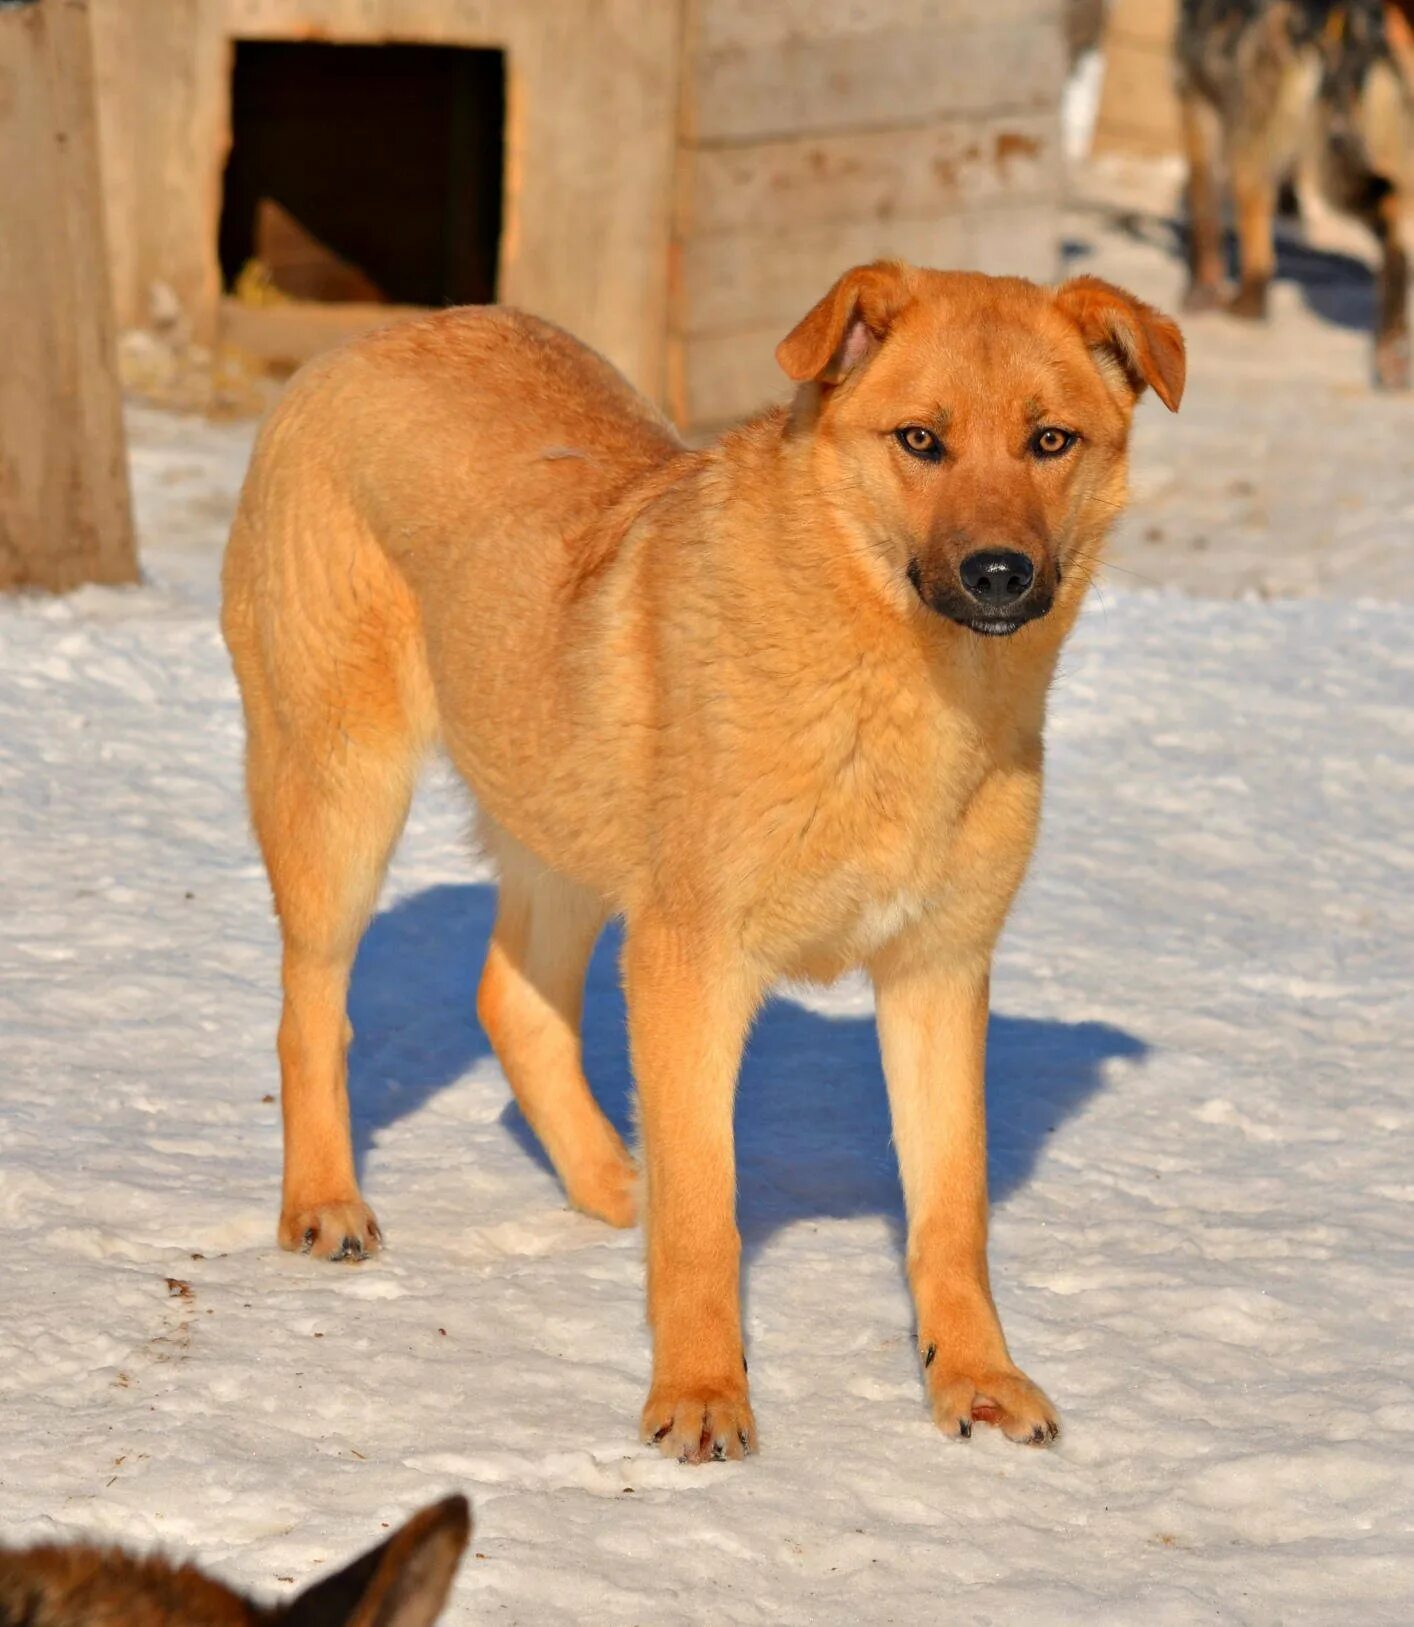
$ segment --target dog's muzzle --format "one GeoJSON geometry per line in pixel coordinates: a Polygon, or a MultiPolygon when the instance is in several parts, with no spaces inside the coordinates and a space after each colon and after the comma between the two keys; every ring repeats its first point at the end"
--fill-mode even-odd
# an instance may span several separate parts
{"type": "Polygon", "coordinates": [[[1053,585],[1040,579],[1029,557],[1013,550],[981,550],[965,556],[955,576],[929,580],[917,559],[910,562],[907,575],[926,608],[982,636],[1006,637],[1027,623],[1043,616],[1053,607],[1053,585]]]}

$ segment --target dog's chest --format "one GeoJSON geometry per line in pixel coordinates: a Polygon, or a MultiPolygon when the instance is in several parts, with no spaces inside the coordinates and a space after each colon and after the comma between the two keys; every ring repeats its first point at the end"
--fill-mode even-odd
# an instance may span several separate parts
{"type": "Polygon", "coordinates": [[[795,922],[806,974],[829,979],[847,967],[867,963],[884,948],[923,923],[947,915],[958,885],[968,886],[966,855],[975,799],[989,776],[975,766],[962,783],[889,775],[869,788],[874,793],[819,815],[801,846],[798,865],[785,883],[791,895],[786,915],[795,922]]]}
{"type": "Polygon", "coordinates": [[[941,705],[928,689],[891,683],[891,675],[863,668],[859,694],[836,697],[824,730],[800,728],[780,754],[808,767],[794,782],[792,797],[760,811],[777,829],[777,846],[760,912],[752,911],[776,952],[793,961],[799,974],[828,981],[849,967],[867,964],[890,945],[920,929],[960,942],[990,936],[999,901],[1009,897],[1017,867],[1012,857],[1029,851],[1039,779],[1039,739],[1029,751],[1013,729],[999,728],[983,709],[963,704],[941,705]]]}
{"type": "Polygon", "coordinates": [[[929,909],[931,900],[906,889],[887,896],[866,900],[845,932],[844,942],[850,956],[860,961],[866,961],[923,918],[929,909]]]}
{"type": "Polygon", "coordinates": [[[782,946],[791,974],[828,983],[850,968],[867,965],[891,944],[925,923],[936,922],[940,910],[946,913],[946,900],[921,885],[896,885],[864,864],[852,863],[814,878],[814,882],[796,892],[777,918],[789,927],[782,946]]]}

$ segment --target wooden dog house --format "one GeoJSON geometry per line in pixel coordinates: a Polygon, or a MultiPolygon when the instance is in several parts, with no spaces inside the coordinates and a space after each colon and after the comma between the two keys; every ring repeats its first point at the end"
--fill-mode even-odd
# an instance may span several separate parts
{"type": "Polygon", "coordinates": [[[403,308],[494,298],[546,314],[596,345],[688,428],[715,427],[779,392],[773,345],[845,266],[881,255],[1047,277],[1056,271],[1059,235],[1058,101],[1065,67],[1058,0],[92,0],[110,256],[120,325],[178,320],[193,342],[291,362],[403,308]],[[242,271],[278,260],[268,302],[241,284],[242,271]]]}

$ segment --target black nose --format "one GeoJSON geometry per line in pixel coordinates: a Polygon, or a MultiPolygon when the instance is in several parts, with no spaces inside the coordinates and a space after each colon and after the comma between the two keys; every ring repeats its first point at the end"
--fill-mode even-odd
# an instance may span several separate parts
{"type": "Polygon", "coordinates": [[[1013,605],[1023,598],[1031,587],[1034,579],[1034,566],[1025,555],[1015,551],[989,550],[973,553],[964,559],[960,568],[961,579],[969,595],[980,604],[990,609],[1002,609],[1013,605]]]}

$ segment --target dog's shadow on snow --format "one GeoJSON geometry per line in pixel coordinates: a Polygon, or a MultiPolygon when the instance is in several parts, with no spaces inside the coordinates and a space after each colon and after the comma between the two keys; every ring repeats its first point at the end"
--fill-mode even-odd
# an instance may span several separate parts
{"type": "MultiPolygon", "coordinates": [[[[740,1223],[747,1260],[781,1227],[802,1220],[879,1214],[900,1226],[902,1205],[872,1016],[823,1016],[784,996],[771,1002],[756,1025],[746,1054],[736,1110],[740,1223]]],[[[407,1115],[493,1053],[474,1015],[474,993],[494,917],[495,889],[485,884],[447,885],[413,894],[377,915],[364,939],[353,974],[349,1008],[356,1033],[348,1067],[356,1154],[361,1167],[379,1131],[407,1115]]],[[[1099,1021],[1072,1023],[993,1014],[988,1057],[989,1166],[992,1201],[1002,1201],[1027,1181],[1051,1132],[1101,1087],[1105,1062],[1144,1055],[1144,1041],[1099,1021]]],[[[623,1134],[631,1133],[631,1089],[624,1007],[618,976],[619,930],[611,925],[596,950],[589,972],[584,1033],[585,1069],[603,1109],[623,1134]]],[[[548,1162],[508,1091],[501,1124],[527,1155],[548,1169],[548,1162]]]]}

